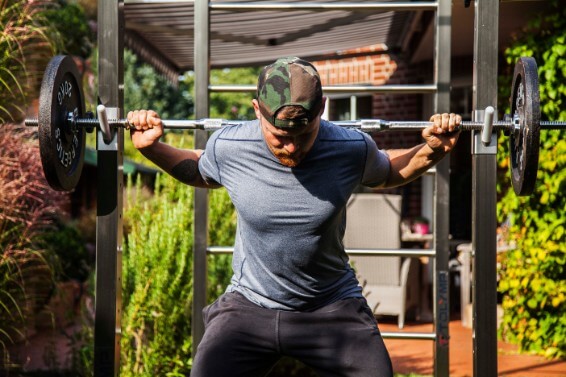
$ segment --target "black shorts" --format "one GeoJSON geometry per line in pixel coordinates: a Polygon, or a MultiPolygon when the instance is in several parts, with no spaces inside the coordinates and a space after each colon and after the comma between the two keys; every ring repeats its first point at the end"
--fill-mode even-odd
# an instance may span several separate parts
{"type": "Polygon", "coordinates": [[[238,293],[225,293],[216,301],[202,310],[205,324],[205,334],[198,348],[191,373],[191,377],[264,377],[282,356],[286,356],[297,359],[314,370],[320,377],[389,377],[393,375],[390,358],[381,336],[375,319],[364,298],[351,298],[342,300],[311,312],[299,312],[275,310],[259,307],[238,293]]]}

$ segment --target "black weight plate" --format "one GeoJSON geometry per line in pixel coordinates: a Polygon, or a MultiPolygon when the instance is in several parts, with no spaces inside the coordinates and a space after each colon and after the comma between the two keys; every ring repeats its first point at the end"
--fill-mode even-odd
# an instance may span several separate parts
{"type": "Polygon", "coordinates": [[[61,191],[68,191],[73,189],[78,183],[84,162],[86,133],[83,127],[75,127],[67,120],[68,114],[74,112],[76,117],[82,118],[85,111],[84,97],[78,71],[72,57],[60,55],[54,57],[47,66],[42,82],[39,101],[39,138],[41,159],[45,177],[52,188],[61,191]]]}
{"type": "Polygon", "coordinates": [[[521,57],[515,65],[510,102],[512,116],[518,119],[520,127],[510,134],[510,142],[511,178],[515,193],[520,196],[529,196],[534,190],[537,176],[539,153],[540,115],[540,102],[537,65],[535,59],[530,57],[521,57]]]}

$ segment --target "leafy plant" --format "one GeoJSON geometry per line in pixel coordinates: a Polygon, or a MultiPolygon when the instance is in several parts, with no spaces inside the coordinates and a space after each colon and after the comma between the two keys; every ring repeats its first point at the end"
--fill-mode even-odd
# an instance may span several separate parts
{"type": "MultiPolygon", "coordinates": [[[[529,197],[516,197],[505,183],[498,183],[498,189],[501,199],[498,204],[499,221],[510,223],[508,242],[516,243],[516,249],[501,256],[501,277],[498,288],[503,297],[502,305],[504,310],[503,322],[499,332],[501,336],[519,345],[521,350],[556,358],[566,357],[566,270],[566,131],[542,131],[539,166],[535,193],[529,197]]],[[[551,1],[551,11],[534,19],[516,41],[505,52],[508,65],[500,79],[501,98],[509,98],[510,79],[515,61],[521,56],[535,56],[539,67],[542,119],[566,120],[566,20],[566,9],[557,1],[551,1]]],[[[500,167],[508,171],[508,160],[498,153],[500,167]]],[[[500,148],[508,149],[507,138],[502,138],[500,148]]],[[[510,182],[508,173],[502,182],[510,182]]],[[[508,104],[502,104],[500,108],[508,108],[508,104]]]]}
{"type": "Polygon", "coordinates": [[[43,247],[53,259],[51,263],[55,267],[58,274],[57,278],[61,281],[67,281],[71,279],[77,280],[83,282],[87,279],[91,270],[89,257],[85,242],[78,229],[74,225],[60,221],[57,221],[53,229],[43,233],[40,238],[41,243],[43,247]]]}
{"type": "MultiPolygon", "coordinates": [[[[182,376],[189,373],[192,361],[191,318],[192,286],[192,256],[193,238],[192,227],[193,215],[192,206],[194,189],[179,182],[168,176],[159,176],[156,182],[154,196],[142,200],[145,196],[139,182],[134,187],[130,182],[126,213],[128,233],[124,243],[123,284],[124,309],[122,347],[122,375],[151,376],[156,375],[171,376],[182,376]]],[[[211,208],[209,214],[211,225],[211,242],[233,242],[235,213],[224,190],[213,190],[210,195],[211,208]]],[[[230,278],[230,258],[221,256],[209,259],[209,297],[211,301],[224,290],[230,278]]]]}
{"type": "MultiPolygon", "coordinates": [[[[236,120],[255,119],[255,114],[251,102],[255,97],[255,93],[211,93],[210,117],[236,120]]],[[[219,69],[211,70],[211,76],[210,80],[212,85],[226,85],[230,84],[249,85],[255,85],[260,71],[260,68],[232,68],[228,69],[219,69]]]]}
{"type": "Polygon", "coordinates": [[[72,55],[86,59],[91,55],[96,37],[95,33],[91,29],[86,15],[81,5],[74,3],[70,3],[64,0],[58,0],[55,4],[43,12],[46,24],[49,28],[50,39],[61,40],[63,45],[59,48],[61,53],[72,55]],[[72,29],[72,33],[68,32],[72,29]]]}

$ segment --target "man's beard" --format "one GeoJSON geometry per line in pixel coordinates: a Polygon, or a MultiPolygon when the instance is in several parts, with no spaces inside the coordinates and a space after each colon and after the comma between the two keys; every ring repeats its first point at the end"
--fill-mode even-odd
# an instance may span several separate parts
{"type": "Polygon", "coordinates": [[[282,165],[293,168],[297,166],[299,163],[301,159],[299,155],[299,154],[292,155],[288,152],[282,148],[280,149],[276,149],[270,145],[269,144],[269,148],[282,165]]]}

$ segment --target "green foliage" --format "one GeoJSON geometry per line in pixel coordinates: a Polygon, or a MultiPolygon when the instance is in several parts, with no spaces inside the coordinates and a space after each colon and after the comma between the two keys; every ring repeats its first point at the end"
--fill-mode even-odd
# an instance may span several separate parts
{"type": "Polygon", "coordinates": [[[53,54],[57,40],[50,40],[48,36],[49,27],[45,25],[43,12],[49,5],[48,1],[17,0],[4,0],[0,4],[0,124],[13,121],[18,121],[23,119],[28,101],[36,96],[47,61],[53,54]]]}
{"type": "Polygon", "coordinates": [[[179,81],[178,88],[174,85],[163,76],[156,72],[154,68],[141,60],[129,50],[125,49],[124,54],[124,106],[126,110],[145,109],[150,109],[154,110],[164,119],[187,119],[194,113],[193,106],[193,98],[190,92],[190,88],[186,85],[184,81],[179,81]]]}
{"type": "Polygon", "coordinates": [[[88,277],[91,269],[88,252],[84,240],[79,231],[74,225],[58,222],[56,227],[44,233],[40,237],[40,241],[44,249],[52,256],[53,260],[51,264],[56,267],[58,274],[58,280],[65,281],[72,279],[84,282],[88,277]]]}
{"type": "MultiPolygon", "coordinates": [[[[178,88],[170,82],[163,76],[156,72],[154,68],[141,60],[129,50],[125,49],[124,54],[124,107],[126,112],[131,110],[142,109],[151,109],[155,111],[160,115],[162,119],[189,119],[194,113],[193,98],[191,92],[192,88],[184,81],[179,81],[178,88]]],[[[125,156],[138,162],[145,163],[149,162],[136,151],[132,144],[128,134],[125,138],[125,156]]],[[[172,135],[173,142],[177,142],[184,136],[176,137],[172,135]]]]}
{"type": "MultiPolygon", "coordinates": [[[[123,276],[123,299],[124,304],[122,328],[122,376],[183,376],[189,373],[192,361],[191,318],[192,289],[193,205],[193,189],[165,175],[158,177],[154,194],[148,198],[139,183],[134,187],[129,183],[127,205],[125,212],[128,232],[124,243],[123,276]]],[[[210,244],[232,244],[235,232],[235,212],[224,189],[210,191],[210,244]]],[[[226,256],[209,257],[209,288],[208,296],[211,301],[224,291],[231,275],[230,258],[226,256]]]]}
{"type": "MultiPolygon", "coordinates": [[[[210,96],[209,117],[214,118],[219,118],[231,120],[238,120],[255,119],[255,115],[251,101],[255,97],[255,93],[226,93],[212,92],[210,96]]],[[[214,69],[210,71],[210,81],[211,85],[256,85],[259,72],[259,68],[228,68],[224,69],[214,69]]],[[[182,76],[181,81],[190,88],[194,94],[194,72],[188,72],[182,76]]]]}
{"type": "MultiPolygon", "coordinates": [[[[255,97],[255,93],[212,93],[210,101],[210,117],[234,120],[250,120],[256,118],[251,101],[255,97]]],[[[232,84],[245,85],[256,85],[260,69],[258,68],[230,68],[232,69],[212,70],[210,80],[212,85],[228,85],[232,84]]]]}
{"type": "MultiPolygon", "coordinates": [[[[499,153],[499,164],[507,172],[497,187],[502,199],[498,203],[499,221],[510,221],[509,242],[514,242],[518,248],[502,256],[499,289],[503,296],[504,315],[500,335],[519,345],[522,351],[532,352],[550,357],[562,358],[566,356],[566,269],[566,131],[541,131],[541,147],[536,191],[531,197],[516,197],[508,185],[509,179],[507,154],[499,153]]],[[[509,98],[509,90],[515,62],[520,56],[532,56],[536,58],[539,70],[542,119],[566,120],[566,9],[556,1],[552,1],[552,11],[533,20],[513,45],[505,51],[508,64],[500,81],[501,98],[509,98]]],[[[502,138],[500,148],[508,150],[508,139],[502,138]]]]}
{"type": "Polygon", "coordinates": [[[174,183],[172,177],[162,176],[157,180],[155,196],[149,200],[140,200],[142,194],[140,184],[128,197],[128,205],[125,216],[131,229],[124,244],[123,275],[123,289],[124,307],[123,314],[122,361],[121,365],[123,375],[148,376],[153,375],[174,376],[186,374],[190,370],[191,342],[190,336],[191,330],[192,272],[192,191],[190,187],[174,183]]]}
{"type": "Polygon", "coordinates": [[[73,3],[68,3],[64,0],[59,0],[57,6],[50,8],[43,13],[46,22],[50,27],[50,39],[63,40],[60,53],[77,56],[86,59],[91,55],[96,37],[95,33],[91,29],[86,14],[80,5],[73,3]]]}

